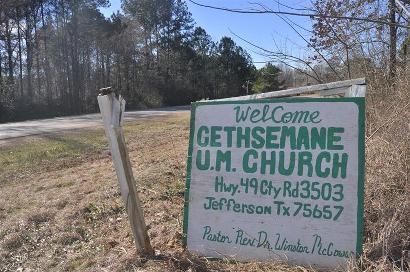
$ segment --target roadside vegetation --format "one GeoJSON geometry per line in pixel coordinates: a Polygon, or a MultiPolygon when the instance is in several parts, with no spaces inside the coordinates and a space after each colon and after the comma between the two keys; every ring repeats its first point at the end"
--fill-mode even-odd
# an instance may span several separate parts
{"type": "MultiPolygon", "coordinates": [[[[51,0],[34,1],[30,0],[1,0],[0,5],[0,77],[0,122],[78,114],[99,111],[95,97],[99,88],[111,86],[125,97],[129,108],[158,107],[164,105],[184,105],[199,99],[242,95],[252,88],[251,82],[262,76],[256,69],[248,52],[226,36],[215,42],[204,28],[196,24],[185,1],[179,0],[121,0],[123,10],[106,19],[99,9],[110,5],[108,0],[59,1],[51,0]]],[[[277,83],[280,69],[275,68],[269,80],[277,83]]],[[[277,85],[273,90],[277,90],[281,86],[277,85]]]]}
{"type": "MultiPolygon", "coordinates": [[[[58,135],[28,137],[17,142],[0,147],[0,263],[0,271],[14,271],[19,268],[39,270],[70,271],[74,270],[143,271],[311,271],[309,268],[288,266],[284,263],[242,263],[225,260],[211,260],[191,255],[185,251],[182,245],[183,200],[189,128],[189,117],[186,113],[174,117],[153,119],[148,122],[126,123],[125,130],[130,156],[143,205],[150,238],[155,251],[154,259],[136,255],[131,234],[105,137],[102,129],[86,130],[62,133],[58,135]]],[[[398,91],[394,94],[388,91],[392,88],[382,81],[369,82],[366,109],[366,158],[365,231],[363,256],[349,267],[349,271],[407,271],[410,267],[410,192],[409,188],[410,160],[410,133],[409,83],[407,79],[401,81],[395,87],[398,91]]]]}
{"type": "Polygon", "coordinates": [[[1,167],[0,178],[1,182],[5,182],[9,179],[13,179],[17,175],[21,176],[25,174],[27,175],[31,173],[39,171],[39,169],[51,167],[56,170],[60,168],[70,166],[81,163],[90,156],[98,156],[104,149],[106,145],[106,141],[103,132],[100,128],[99,130],[93,130],[77,132],[54,134],[48,134],[26,138],[1,147],[0,158],[0,163],[1,167]]]}

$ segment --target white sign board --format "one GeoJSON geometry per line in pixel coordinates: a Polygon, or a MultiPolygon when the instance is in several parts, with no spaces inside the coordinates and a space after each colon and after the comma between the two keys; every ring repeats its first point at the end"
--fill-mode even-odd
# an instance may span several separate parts
{"type": "Polygon", "coordinates": [[[185,242],[189,251],[204,256],[244,260],[283,260],[296,264],[327,268],[345,266],[348,260],[361,253],[363,228],[364,137],[364,98],[293,98],[287,99],[235,101],[218,101],[192,103],[190,141],[188,159],[184,225],[185,242]]]}

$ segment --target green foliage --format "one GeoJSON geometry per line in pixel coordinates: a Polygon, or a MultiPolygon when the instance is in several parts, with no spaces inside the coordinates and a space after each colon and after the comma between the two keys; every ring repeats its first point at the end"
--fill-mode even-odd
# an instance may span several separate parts
{"type": "MultiPolygon", "coordinates": [[[[13,84],[13,96],[19,107],[19,116],[2,115],[2,120],[21,119],[25,116],[38,117],[96,112],[98,108],[96,101],[97,90],[103,87],[111,86],[125,97],[128,108],[141,108],[168,105],[188,104],[193,101],[207,98],[211,99],[246,94],[244,84],[253,78],[255,69],[249,55],[230,38],[226,37],[215,43],[202,27],[197,27],[184,0],[122,0],[123,15],[119,12],[106,19],[98,8],[106,6],[109,2],[105,0],[53,1],[46,0],[28,2],[17,6],[10,2],[5,11],[6,19],[0,21],[0,82],[8,80],[13,84]],[[18,37],[18,23],[23,30],[18,37]]],[[[6,103],[0,100],[0,111],[4,111],[6,103]]]]}
{"type": "Polygon", "coordinates": [[[239,46],[238,47],[230,37],[223,37],[218,45],[218,49],[217,52],[218,56],[216,60],[218,66],[217,68],[220,84],[218,89],[219,93],[214,97],[225,97],[242,95],[246,94],[246,88],[243,87],[246,81],[251,79],[254,69],[251,59],[248,53],[239,46]]]}
{"type": "Polygon", "coordinates": [[[147,1],[123,0],[123,8],[127,17],[143,29],[140,42],[136,40],[134,44],[141,43],[138,57],[141,63],[137,68],[143,75],[140,81],[140,92],[145,93],[154,92],[160,95],[165,103],[170,105],[187,104],[193,101],[206,98],[215,98],[239,95],[244,93],[242,86],[252,75],[253,67],[250,56],[240,47],[236,45],[232,39],[224,36],[219,43],[215,44],[203,28],[194,26],[192,17],[184,1],[178,0],[163,0],[147,1]]]}
{"type": "Polygon", "coordinates": [[[274,66],[270,62],[263,67],[256,71],[256,79],[253,85],[253,86],[252,90],[256,93],[260,93],[280,90],[282,84],[284,83],[278,79],[279,74],[281,71],[278,67],[274,66]]]}

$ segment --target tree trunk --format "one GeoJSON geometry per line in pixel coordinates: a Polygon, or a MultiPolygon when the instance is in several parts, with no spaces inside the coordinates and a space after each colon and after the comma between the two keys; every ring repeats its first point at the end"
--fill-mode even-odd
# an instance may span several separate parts
{"type": "Polygon", "coordinates": [[[42,26],[43,30],[42,30],[44,46],[44,52],[45,68],[44,66],[46,81],[46,90],[47,104],[49,107],[52,103],[52,93],[50,81],[50,65],[48,55],[47,34],[47,29],[44,18],[44,4],[42,1],[41,6],[41,14],[42,26]]]}
{"type": "Polygon", "coordinates": [[[78,17],[79,7],[78,0],[73,0],[72,7],[72,39],[71,62],[73,85],[72,94],[71,99],[72,97],[72,104],[74,113],[80,113],[81,109],[82,103],[80,95],[80,89],[82,86],[82,82],[80,72],[79,49],[79,38],[78,17]]]}
{"type": "Polygon", "coordinates": [[[19,67],[20,75],[19,73],[20,83],[20,94],[21,98],[24,98],[23,85],[23,73],[22,54],[21,38],[20,27],[20,12],[19,8],[16,8],[17,16],[17,24],[18,42],[18,49],[19,63],[19,67]]]}
{"type": "Polygon", "coordinates": [[[110,78],[111,76],[111,69],[110,56],[111,55],[107,54],[106,64],[107,70],[107,78],[106,85],[109,86],[110,86],[111,82],[110,78]]]}
{"type": "Polygon", "coordinates": [[[12,44],[11,31],[9,23],[9,19],[6,19],[6,27],[5,31],[6,37],[6,49],[8,56],[8,80],[10,84],[13,84],[14,82],[13,60],[13,51],[12,44]]]}
{"type": "Polygon", "coordinates": [[[32,29],[32,22],[30,16],[30,10],[27,6],[26,14],[25,12],[26,26],[25,36],[26,44],[26,58],[27,80],[27,95],[28,101],[33,101],[34,97],[33,98],[32,78],[33,56],[33,50],[32,29]]]}
{"type": "Polygon", "coordinates": [[[396,71],[397,55],[396,57],[397,49],[397,28],[395,24],[396,24],[396,14],[395,7],[396,9],[395,0],[389,0],[390,25],[390,49],[389,47],[390,53],[390,65],[389,76],[391,80],[395,80],[394,79],[396,75],[396,71]]]}
{"type": "Polygon", "coordinates": [[[40,55],[40,49],[38,36],[37,19],[38,8],[33,7],[33,13],[32,17],[33,21],[34,33],[35,45],[34,43],[35,48],[36,66],[37,89],[37,94],[40,98],[42,96],[41,87],[41,82],[40,55]]]}
{"type": "Polygon", "coordinates": [[[3,77],[2,79],[3,75],[2,72],[3,66],[2,68],[2,63],[3,59],[2,61],[2,55],[0,50],[0,88],[1,88],[3,81],[3,77]]]}

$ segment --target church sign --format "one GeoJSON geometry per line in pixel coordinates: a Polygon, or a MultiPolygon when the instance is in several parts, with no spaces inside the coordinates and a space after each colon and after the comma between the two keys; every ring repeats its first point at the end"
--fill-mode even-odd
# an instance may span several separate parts
{"type": "Polygon", "coordinates": [[[192,104],[184,219],[184,240],[189,251],[204,256],[249,261],[283,260],[295,264],[326,268],[344,267],[350,258],[354,258],[361,253],[363,229],[364,153],[364,97],[349,98],[298,98],[228,101],[205,101],[192,104]]]}

